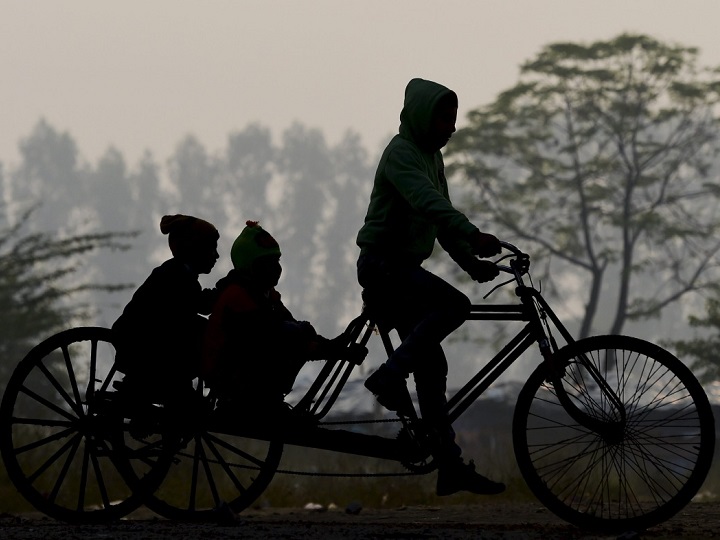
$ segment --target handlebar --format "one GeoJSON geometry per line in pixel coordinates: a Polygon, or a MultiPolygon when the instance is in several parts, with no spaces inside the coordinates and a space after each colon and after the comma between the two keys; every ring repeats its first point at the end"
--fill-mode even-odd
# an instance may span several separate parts
{"type": "Polygon", "coordinates": [[[519,285],[523,285],[523,281],[522,276],[529,273],[530,260],[529,255],[523,252],[514,245],[504,241],[500,241],[501,247],[511,253],[502,256],[494,263],[499,271],[511,274],[512,277],[508,280],[497,285],[490,290],[483,298],[486,298],[498,289],[510,283],[515,282],[519,285]],[[510,259],[508,265],[500,264],[504,259],[510,259]]]}
{"type": "Polygon", "coordinates": [[[495,262],[498,270],[511,274],[518,277],[528,272],[530,262],[529,255],[523,252],[513,244],[504,241],[500,241],[500,246],[511,253],[503,256],[495,262]],[[508,265],[499,264],[501,261],[510,258],[510,264],[508,265]]]}
{"type": "Polygon", "coordinates": [[[511,252],[515,255],[524,255],[524,253],[518,248],[512,244],[508,242],[504,241],[499,241],[501,247],[511,252]]]}

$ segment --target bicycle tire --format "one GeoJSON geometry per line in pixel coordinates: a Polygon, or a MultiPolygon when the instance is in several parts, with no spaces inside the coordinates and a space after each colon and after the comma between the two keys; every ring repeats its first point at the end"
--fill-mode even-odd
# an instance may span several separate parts
{"type": "Polygon", "coordinates": [[[53,518],[72,523],[99,523],[121,518],[141,505],[148,491],[152,491],[162,476],[163,463],[159,453],[149,449],[163,446],[162,435],[154,435],[151,442],[139,442],[129,435],[123,415],[108,412],[108,401],[100,398],[101,394],[107,396],[112,381],[120,376],[114,368],[114,350],[110,329],[98,327],[78,327],[55,334],[34,347],[17,366],[10,378],[0,406],[0,451],[9,477],[17,489],[36,509],[53,518]]]}
{"type": "Polygon", "coordinates": [[[284,447],[280,440],[274,439],[267,440],[228,433],[221,428],[209,424],[195,429],[175,455],[167,475],[158,488],[145,502],[146,506],[167,519],[182,521],[215,521],[227,519],[227,509],[238,514],[257,500],[267,487],[277,471],[284,447]]]}
{"type": "Polygon", "coordinates": [[[530,489],[543,504],[561,518],[581,528],[609,532],[646,529],[667,520],[688,504],[704,482],[713,459],[715,432],[713,413],[707,395],[690,370],[670,352],[652,343],[628,336],[613,335],[587,338],[565,346],[555,355],[553,363],[564,368],[561,381],[573,404],[592,417],[618,420],[618,415],[578,360],[581,356],[592,361],[624,405],[626,416],[620,437],[603,437],[576,422],[561,404],[551,380],[559,381],[544,362],[532,373],[519,394],[513,420],[513,445],[519,468],[530,489]]]}

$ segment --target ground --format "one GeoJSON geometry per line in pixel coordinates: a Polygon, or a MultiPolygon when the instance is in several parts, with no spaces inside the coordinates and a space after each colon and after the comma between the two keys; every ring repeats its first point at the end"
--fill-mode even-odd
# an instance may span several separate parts
{"type": "Polygon", "coordinates": [[[356,507],[321,509],[277,509],[249,510],[234,518],[228,516],[225,522],[208,524],[179,523],[161,519],[141,510],[121,521],[99,525],[67,525],[36,514],[0,515],[0,538],[16,540],[54,540],[93,539],[132,540],[146,539],[173,540],[208,538],[215,540],[238,539],[248,540],[259,539],[357,540],[362,539],[440,539],[447,540],[471,538],[512,540],[517,539],[569,540],[650,538],[662,540],[720,538],[720,503],[708,503],[692,503],[677,515],[661,525],[644,532],[628,531],[621,534],[605,535],[577,529],[559,519],[539,504],[481,503],[472,505],[426,506],[403,507],[383,510],[356,507]],[[360,511],[351,514],[348,510],[360,511]]]}

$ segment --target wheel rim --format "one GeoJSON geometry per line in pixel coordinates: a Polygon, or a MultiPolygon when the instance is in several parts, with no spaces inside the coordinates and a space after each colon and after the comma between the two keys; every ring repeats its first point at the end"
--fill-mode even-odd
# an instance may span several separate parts
{"type": "MultiPolygon", "coordinates": [[[[110,341],[110,331],[102,328],[77,328],[53,336],[33,349],[18,366],[8,384],[0,412],[0,436],[3,457],[11,480],[27,500],[46,515],[70,522],[98,522],[121,517],[141,505],[140,494],[134,494],[127,481],[126,466],[130,461],[120,465],[117,459],[121,447],[139,449],[139,444],[130,439],[124,429],[122,416],[110,415],[97,398],[119,377],[114,368],[114,349],[110,341]]],[[[138,462],[133,467],[135,477],[142,479],[153,464],[138,462]]]]}
{"type": "Polygon", "coordinates": [[[646,527],[667,519],[685,505],[697,491],[705,477],[712,457],[714,430],[711,411],[704,392],[687,368],[666,351],[641,341],[617,337],[614,341],[587,340],[565,358],[567,365],[562,381],[565,390],[578,408],[595,418],[616,421],[617,412],[577,361],[575,354],[583,354],[595,364],[625,406],[626,418],[624,430],[611,436],[586,429],[571,418],[561,405],[553,385],[546,380],[546,372],[541,366],[528,383],[528,392],[519,401],[516,434],[516,454],[528,483],[538,497],[562,517],[579,525],[601,528],[621,528],[633,525],[646,527]]]}

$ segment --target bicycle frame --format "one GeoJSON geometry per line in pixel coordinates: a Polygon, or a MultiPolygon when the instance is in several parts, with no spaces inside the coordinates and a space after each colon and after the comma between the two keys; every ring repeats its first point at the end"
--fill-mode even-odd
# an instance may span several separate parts
{"type": "MultiPolygon", "coordinates": [[[[544,359],[551,362],[553,352],[559,349],[551,334],[542,329],[548,318],[568,344],[575,340],[559,319],[538,290],[524,283],[523,275],[527,273],[529,266],[529,257],[510,244],[502,242],[503,247],[512,253],[496,262],[500,270],[512,275],[512,279],[497,287],[514,281],[517,285],[515,292],[521,302],[513,304],[472,305],[466,321],[523,321],[528,323],[448,401],[450,420],[454,421],[505,371],[534,343],[538,343],[544,359]],[[499,264],[506,257],[514,257],[508,266],[499,264]]],[[[297,406],[302,411],[306,411],[317,419],[322,419],[331,409],[355,366],[348,362],[336,361],[326,364],[297,406]]],[[[375,330],[380,336],[386,353],[389,357],[394,350],[390,337],[390,330],[377,323],[365,305],[361,314],[348,325],[345,333],[351,341],[366,346],[375,330]]]]}
{"type": "MultiPolygon", "coordinates": [[[[538,291],[530,287],[519,288],[515,291],[521,299],[521,303],[514,304],[472,305],[466,321],[523,321],[527,323],[521,330],[448,401],[451,422],[455,420],[511,365],[534,343],[557,350],[557,345],[549,345],[555,341],[548,337],[542,326],[542,318],[547,316],[568,343],[575,340],[538,291]]],[[[296,406],[299,410],[306,411],[317,419],[322,419],[332,408],[355,365],[346,361],[330,361],[323,368],[309,389],[296,406]]],[[[346,331],[354,341],[366,347],[374,331],[379,334],[386,352],[389,356],[394,351],[389,331],[378,325],[365,309],[362,314],[350,323],[346,331]]]]}

